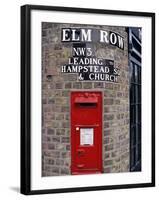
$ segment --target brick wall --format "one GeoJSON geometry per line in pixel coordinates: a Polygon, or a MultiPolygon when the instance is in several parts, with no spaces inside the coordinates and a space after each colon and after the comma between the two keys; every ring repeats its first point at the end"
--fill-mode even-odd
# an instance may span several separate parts
{"type": "Polygon", "coordinates": [[[127,34],[124,27],[96,26],[92,26],[67,24],[43,23],[42,24],[42,176],[65,175],[70,174],[71,154],[71,146],[70,139],[71,135],[70,124],[70,92],[74,90],[91,90],[96,91],[98,90],[103,92],[103,156],[103,173],[118,172],[125,172],[129,171],[129,80],[128,61],[127,38],[127,34]],[[85,27],[83,26],[91,28],[98,28],[119,33],[123,36],[125,41],[124,46],[124,51],[114,46],[96,43],[91,44],[96,56],[101,58],[114,60],[116,66],[119,66],[120,70],[120,75],[118,79],[118,83],[103,82],[79,81],[78,80],[77,74],[67,74],[61,73],[61,65],[68,63],[68,57],[72,56],[72,43],[61,43],[61,28],[68,27],[85,27]]]}

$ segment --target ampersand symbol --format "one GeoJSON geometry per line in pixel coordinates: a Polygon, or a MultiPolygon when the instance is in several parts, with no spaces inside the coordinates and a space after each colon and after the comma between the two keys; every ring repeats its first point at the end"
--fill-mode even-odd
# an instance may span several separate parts
{"type": "Polygon", "coordinates": [[[82,74],[79,74],[79,80],[82,80],[80,81],[84,80],[84,76],[83,78],[82,74]]]}

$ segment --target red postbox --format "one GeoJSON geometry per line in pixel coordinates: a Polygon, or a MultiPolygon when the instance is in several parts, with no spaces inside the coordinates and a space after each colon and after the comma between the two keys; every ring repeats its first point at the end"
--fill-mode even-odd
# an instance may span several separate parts
{"type": "Polygon", "coordinates": [[[72,174],[79,174],[98,173],[102,173],[102,93],[97,91],[91,92],[83,91],[85,92],[72,92],[71,95],[71,170],[72,174]]]}

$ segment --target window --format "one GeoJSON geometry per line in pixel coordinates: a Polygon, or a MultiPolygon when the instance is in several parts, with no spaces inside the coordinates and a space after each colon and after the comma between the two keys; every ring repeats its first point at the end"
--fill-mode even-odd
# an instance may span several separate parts
{"type": "Polygon", "coordinates": [[[136,34],[142,30],[140,28],[129,28],[129,62],[130,82],[130,171],[141,171],[141,38],[138,36],[142,36],[140,34],[136,34]]]}

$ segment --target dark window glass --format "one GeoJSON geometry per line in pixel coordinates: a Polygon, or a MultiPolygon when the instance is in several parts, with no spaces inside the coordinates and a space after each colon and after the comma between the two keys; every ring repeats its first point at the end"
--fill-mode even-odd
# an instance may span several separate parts
{"type": "Polygon", "coordinates": [[[138,88],[138,103],[141,103],[141,85],[139,85],[138,88]]]}
{"type": "Polygon", "coordinates": [[[133,142],[133,146],[135,147],[137,141],[136,134],[136,126],[134,126],[133,129],[133,134],[132,132],[133,136],[132,138],[133,142]]]}
{"type": "Polygon", "coordinates": [[[131,82],[133,82],[134,84],[135,80],[135,69],[133,63],[132,64],[132,77],[131,82]]]}
{"type": "Polygon", "coordinates": [[[141,67],[139,65],[137,69],[138,69],[138,84],[141,84],[141,67]]]}
{"type": "Polygon", "coordinates": [[[134,156],[133,163],[133,167],[135,165],[136,161],[136,148],[134,146],[133,151],[133,158],[134,156]]]}
{"type": "Polygon", "coordinates": [[[133,46],[134,46],[136,50],[137,48],[140,54],[141,52],[141,45],[133,38],[132,37],[133,46]]]}
{"type": "Polygon", "coordinates": [[[141,126],[142,125],[138,124],[138,140],[140,143],[141,139],[141,126]]]}

